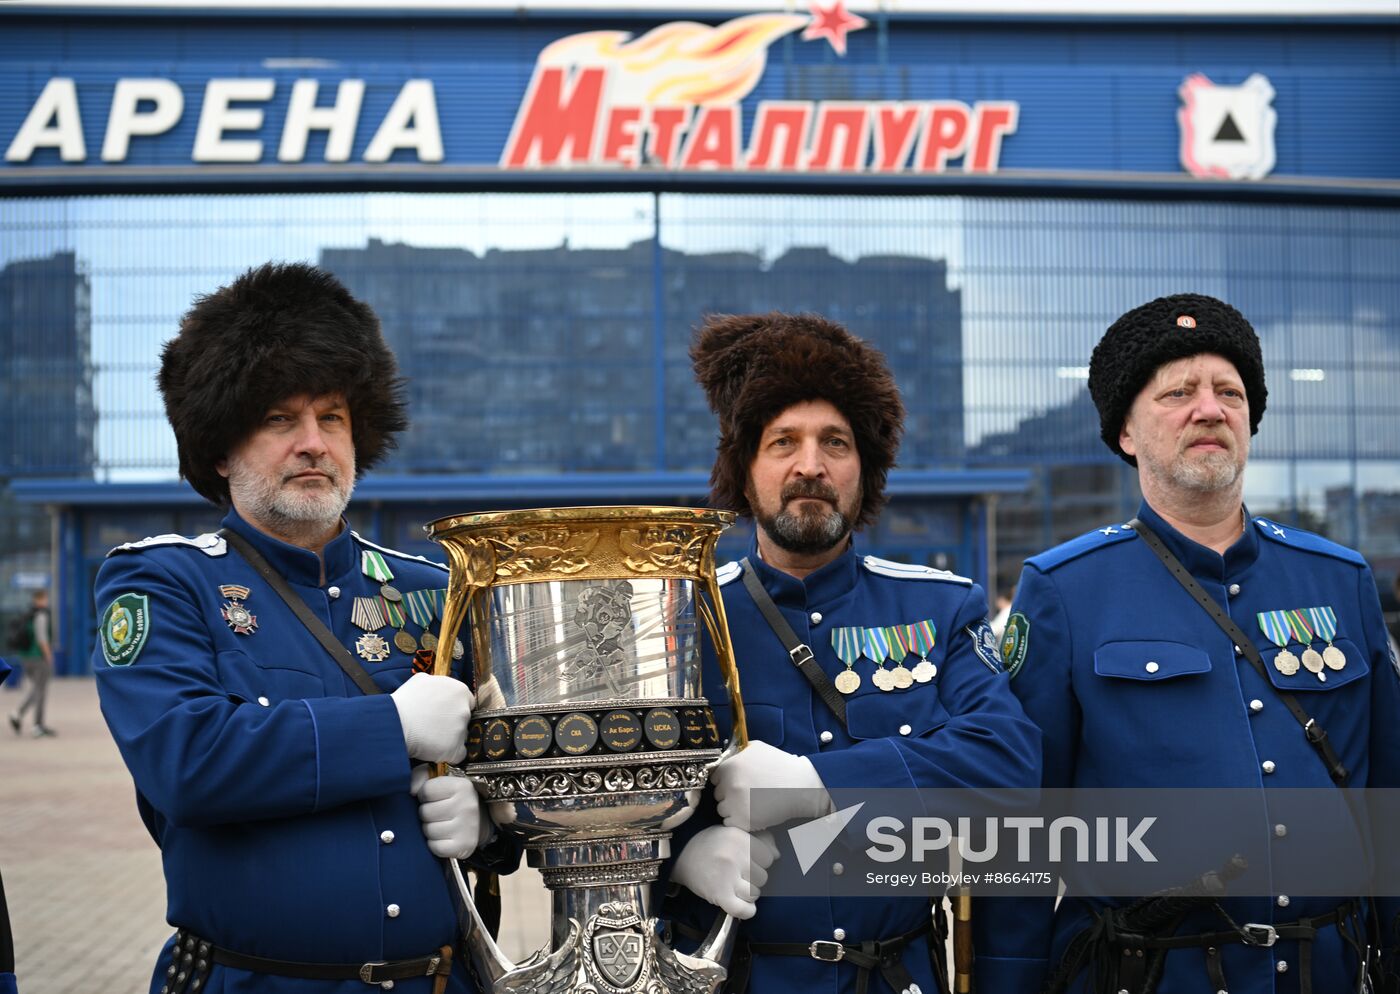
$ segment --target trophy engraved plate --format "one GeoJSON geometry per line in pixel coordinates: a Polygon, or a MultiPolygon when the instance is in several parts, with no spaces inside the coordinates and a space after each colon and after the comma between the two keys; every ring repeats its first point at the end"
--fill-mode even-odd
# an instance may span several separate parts
{"type": "Polygon", "coordinates": [[[463,514],[431,522],[427,533],[446,550],[451,570],[433,669],[449,674],[457,633],[472,646],[471,681],[478,701],[468,731],[465,767],[500,831],[517,834],[552,894],[551,943],[521,964],[510,963],[481,926],[459,866],[449,862],[460,891],[467,945],[483,990],[496,994],[539,990],[571,994],[713,994],[723,982],[735,925],[723,915],[693,956],[676,953],[660,941],[651,911],[651,884],[669,853],[671,831],[693,814],[712,765],[747,741],[734,657],[715,573],[714,546],[734,515],[714,510],[652,507],[595,507],[463,514]],[[701,625],[713,643],[734,717],[734,738],[723,744],[700,682],[701,625]]]}

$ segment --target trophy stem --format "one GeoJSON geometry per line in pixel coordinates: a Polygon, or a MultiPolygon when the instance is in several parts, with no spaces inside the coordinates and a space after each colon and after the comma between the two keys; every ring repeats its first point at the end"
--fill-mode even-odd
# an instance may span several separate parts
{"type": "Polygon", "coordinates": [[[583,926],[606,904],[629,904],[644,920],[650,917],[652,883],[657,877],[660,865],[670,852],[670,833],[646,833],[637,835],[583,840],[537,842],[527,845],[527,862],[540,870],[545,885],[552,893],[553,942],[557,945],[568,937],[571,919],[583,926]]]}

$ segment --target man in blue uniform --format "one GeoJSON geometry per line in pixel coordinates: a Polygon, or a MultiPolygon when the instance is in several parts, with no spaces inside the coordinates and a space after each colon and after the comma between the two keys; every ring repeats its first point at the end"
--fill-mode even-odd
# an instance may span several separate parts
{"type": "MultiPolygon", "coordinates": [[[[720,441],[711,479],[714,503],[755,519],[757,533],[746,558],[719,570],[726,613],[737,656],[750,743],[712,774],[719,823],[693,828],[669,878],[719,908],[746,918],[747,968],[741,950],[727,990],[853,992],[933,992],[941,988],[930,961],[932,924],[930,895],[854,899],[770,896],[757,900],[773,852],[765,840],[749,843],[749,833],[760,833],[790,819],[818,817],[832,810],[828,790],[857,787],[896,788],[1032,786],[1039,776],[1037,737],[1009,690],[986,625],[987,603],[980,587],[960,575],[861,554],[851,532],[877,520],[902,431],[903,405],[883,355],[844,329],[817,316],[776,314],[712,318],[699,330],[692,351],[696,374],[720,423],[720,441]],[[750,789],[760,787],[810,788],[773,793],[751,799],[750,789]]],[[[704,686],[721,686],[713,652],[706,648],[704,686]]],[[[724,734],[731,723],[727,705],[714,702],[724,734]]],[[[819,872],[840,876],[844,867],[828,858],[819,872]]]]}
{"type": "MultiPolygon", "coordinates": [[[[1371,570],[1357,553],[1295,527],[1249,514],[1242,504],[1243,469],[1267,399],[1259,340],[1236,309],[1210,297],[1186,294],[1155,300],[1125,314],[1110,327],[1092,355],[1089,383],[1106,445],[1137,469],[1143,500],[1134,523],[1111,523],[1026,562],[1002,645],[1013,688],[1044,736],[1044,785],[1051,787],[1226,787],[1258,793],[1258,811],[1272,813],[1270,795],[1276,788],[1319,788],[1335,801],[1334,785],[1394,787],[1400,770],[1400,682],[1390,656],[1371,570]],[[1154,544],[1181,565],[1177,576],[1154,544]]],[[[999,992],[1050,990],[1339,994],[1360,989],[1359,964],[1367,944],[1364,900],[1278,894],[1227,899],[1221,912],[1198,905],[1177,923],[1162,926],[1151,905],[1071,894],[1054,910],[1050,898],[990,901],[977,920],[977,973],[983,990],[999,992]]],[[[1259,819],[1261,874],[1344,847],[1351,831],[1341,823],[1314,835],[1275,816],[1259,819]]],[[[1394,921],[1394,901],[1381,900],[1380,924],[1394,921]]]]}
{"type": "Polygon", "coordinates": [[[453,948],[458,921],[440,858],[469,857],[488,828],[467,779],[427,777],[428,763],[461,761],[472,700],[463,682],[426,673],[446,569],[366,542],[349,529],[342,515],[358,474],[379,460],[406,424],[401,381],[374,314],[328,274],[309,266],[268,264],[197,301],[164,351],[158,381],[177,440],[181,473],[201,495],[228,509],[221,531],[192,538],[164,534],[112,550],[95,587],[101,623],[94,663],[103,713],[136,783],[139,811],[163,854],[170,923],[180,929],[159,955],[152,991],[359,992],[373,986],[421,994],[475,990],[453,948]]]}

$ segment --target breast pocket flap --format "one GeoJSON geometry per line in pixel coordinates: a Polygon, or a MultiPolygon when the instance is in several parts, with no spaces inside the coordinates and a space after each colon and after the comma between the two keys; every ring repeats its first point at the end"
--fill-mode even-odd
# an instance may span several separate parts
{"type": "Polygon", "coordinates": [[[1097,675],[1110,678],[1156,682],[1209,672],[1213,665],[1205,649],[1180,643],[1161,641],[1122,641],[1102,645],[1094,652],[1094,670],[1097,675]]]}

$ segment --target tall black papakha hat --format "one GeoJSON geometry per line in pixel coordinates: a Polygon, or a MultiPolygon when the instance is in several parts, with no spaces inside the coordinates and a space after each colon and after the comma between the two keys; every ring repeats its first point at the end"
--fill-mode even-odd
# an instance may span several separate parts
{"type": "Polygon", "coordinates": [[[222,507],[230,502],[227,480],[218,473],[215,465],[253,432],[271,406],[296,395],[343,394],[350,410],[357,474],[373,466],[396,442],[395,436],[408,425],[401,378],[372,308],[353,297],[333,275],[305,263],[266,263],[196,301],[182,319],[179,333],[164,345],[158,383],[177,442],[180,474],[203,496],[222,507]]]}
{"type": "Polygon", "coordinates": [[[1136,397],[1162,364],[1203,353],[1218,354],[1233,363],[1243,382],[1249,407],[1251,435],[1256,433],[1266,406],[1267,392],[1260,344],[1254,329],[1237,309],[1215,298],[1198,294],[1177,294],[1156,299],[1123,314],[1108,329],[1092,353],[1088,387],[1101,419],[1101,437],[1107,446],[1134,467],[1138,460],[1122,451],[1119,442],[1122,425],[1136,397]]]}
{"type": "Polygon", "coordinates": [[[793,404],[820,399],[831,403],[850,421],[861,463],[862,502],[855,526],[873,524],[885,502],[885,485],[901,440],[905,411],[898,389],[882,352],[839,325],[818,315],[772,312],[763,314],[709,316],[696,331],[690,352],[695,374],[719,423],[720,435],[711,476],[711,501],[718,507],[751,517],[752,511],[746,493],[749,471],[765,426],[793,404]]]}

